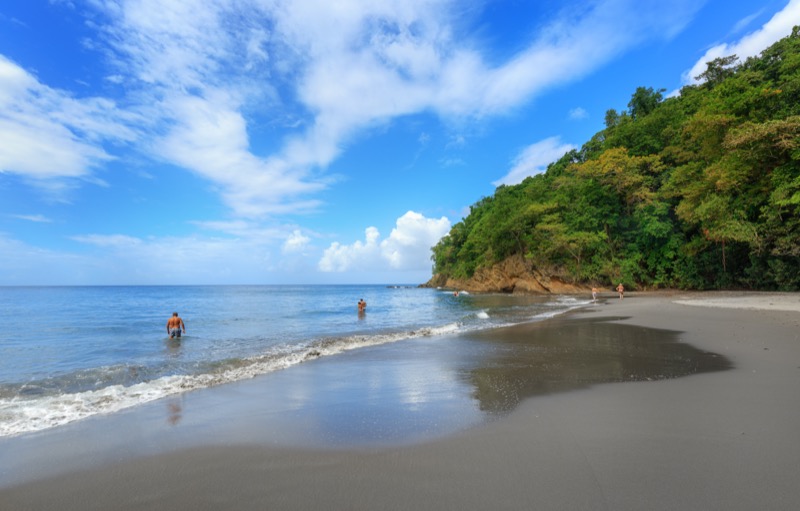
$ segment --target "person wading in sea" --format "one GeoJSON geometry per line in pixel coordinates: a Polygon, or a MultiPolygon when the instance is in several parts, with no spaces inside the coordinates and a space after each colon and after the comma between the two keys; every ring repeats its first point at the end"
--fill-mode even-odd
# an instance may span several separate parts
{"type": "Polygon", "coordinates": [[[177,312],[174,312],[172,316],[168,320],[166,326],[170,338],[181,338],[181,329],[185,335],[185,331],[186,333],[185,325],[183,321],[179,316],[177,312]]]}

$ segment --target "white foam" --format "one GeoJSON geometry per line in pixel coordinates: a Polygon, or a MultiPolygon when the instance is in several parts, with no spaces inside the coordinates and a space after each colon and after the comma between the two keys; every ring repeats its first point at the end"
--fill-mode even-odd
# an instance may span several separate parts
{"type": "Polygon", "coordinates": [[[687,299],[675,300],[674,303],[693,306],[723,308],[785,311],[800,312],[800,299],[796,294],[778,293],[755,293],[744,296],[724,297],[705,297],[697,299],[687,299]]]}
{"type": "Polygon", "coordinates": [[[286,346],[275,349],[272,353],[240,360],[234,364],[217,372],[189,375],[167,376],[129,386],[115,385],[97,390],[29,398],[16,397],[0,399],[0,437],[41,430],[62,425],[96,415],[113,413],[166,397],[190,391],[251,378],[274,371],[288,368],[308,360],[369,346],[374,346],[416,337],[444,335],[457,332],[460,327],[456,322],[438,327],[423,328],[416,331],[328,339],[314,342],[306,346],[286,346]]]}
{"type": "Polygon", "coordinates": [[[562,295],[557,297],[555,301],[551,301],[546,303],[545,305],[551,307],[575,306],[588,305],[593,301],[590,299],[578,299],[576,296],[562,295]]]}
{"type": "Polygon", "coordinates": [[[452,324],[444,325],[439,327],[435,327],[424,329],[422,329],[423,335],[427,335],[431,336],[442,335],[450,334],[459,331],[460,327],[458,323],[450,323],[452,324]]]}
{"type": "MultiPolygon", "coordinates": [[[[0,437],[15,435],[55,427],[96,415],[113,413],[169,396],[251,378],[274,371],[285,369],[315,358],[334,355],[350,350],[389,343],[412,338],[449,335],[468,330],[477,330],[506,326],[488,321],[481,322],[451,323],[439,326],[421,328],[414,331],[334,338],[318,340],[302,346],[288,345],[277,347],[267,354],[228,362],[222,368],[208,373],[166,376],[129,386],[116,385],[96,390],[47,396],[0,398],[0,437]]],[[[576,300],[568,300],[555,304],[560,310],[549,310],[531,317],[532,321],[550,318],[589,303],[576,300]]],[[[475,317],[482,320],[491,319],[485,309],[475,313],[475,317]]]]}

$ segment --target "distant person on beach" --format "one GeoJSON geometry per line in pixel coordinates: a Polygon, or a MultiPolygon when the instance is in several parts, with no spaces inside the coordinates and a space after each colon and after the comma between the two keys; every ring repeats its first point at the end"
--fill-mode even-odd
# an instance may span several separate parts
{"type": "Polygon", "coordinates": [[[181,338],[181,329],[185,335],[185,325],[183,321],[179,316],[177,312],[174,312],[172,316],[168,319],[166,327],[170,338],[181,338]]]}
{"type": "Polygon", "coordinates": [[[367,305],[363,298],[359,300],[358,305],[358,312],[360,313],[364,313],[367,305]]]}
{"type": "Polygon", "coordinates": [[[624,297],[624,287],[622,283],[620,283],[617,287],[616,289],[619,294],[619,298],[621,301],[624,297]]]}
{"type": "Polygon", "coordinates": [[[591,291],[592,293],[592,300],[595,301],[596,301],[597,297],[598,289],[595,287],[593,287],[591,291]]]}

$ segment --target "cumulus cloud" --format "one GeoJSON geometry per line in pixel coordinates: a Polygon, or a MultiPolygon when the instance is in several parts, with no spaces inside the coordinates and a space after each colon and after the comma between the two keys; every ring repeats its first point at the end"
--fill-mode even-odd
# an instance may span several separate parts
{"type": "Polygon", "coordinates": [[[378,229],[374,227],[368,227],[365,231],[365,241],[356,240],[352,245],[343,245],[335,241],[324,253],[317,267],[324,272],[342,272],[356,268],[372,270],[380,266],[381,256],[378,240],[380,236],[378,229]]]}
{"type": "Polygon", "coordinates": [[[736,42],[719,44],[707,50],[705,54],[683,75],[683,84],[698,84],[696,77],[707,70],[707,62],[726,56],[737,55],[741,61],[749,57],[756,56],[768,47],[791,33],[793,26],[797,25],[800,18],[800,0],[790,0],[784,9],[777,13],[759,29],[744,36],[736,42]]]}
{"type": "Polygon", "coordinates": [[[345,245],[335,242],[325,251],[317,267],[324,272],[343,272],[351,269],[378,270],[388,267],[394,270],[430,270],[431,249],[450,229],[450,222],[445,216],[438,219],[427,218],[417,212],[409,211],[398,219],[388,238],[380,241],[380,233],[376,227],[368,227],[365,231],[365,239],[356,241],[350,245],[345,245]]]}
{"type": "Polygon", "coordinates": [[[549,164],[559,159],[566,153],[576,148],[576,146],[569,144],[565,144],[560,141],[560,137],[551,137],[532,144],[524,149],[516,156],[512,162],[512,168],[504,177],[491,183],[496,186],[517,184],[523,181],[527,177],[544,172],[549,164]]]}

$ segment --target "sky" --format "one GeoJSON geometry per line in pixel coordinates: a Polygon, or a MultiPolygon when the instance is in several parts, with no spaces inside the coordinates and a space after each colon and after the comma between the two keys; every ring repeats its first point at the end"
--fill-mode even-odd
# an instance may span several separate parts
{"type": "Polygon", "coordinates": [[[503,184],[516,184],[590,139],[602,126],[607,109],[625,110],[636,87],[653,87],[674,95],[704,70],[706,61],[735,53],[741,58],[756,55],[800,24],[800,0],[568,0],[0,0],[0,285],[365,284],[421,284],[432,276],[431,247],[469,212],[469,207],[503,184]]]}

